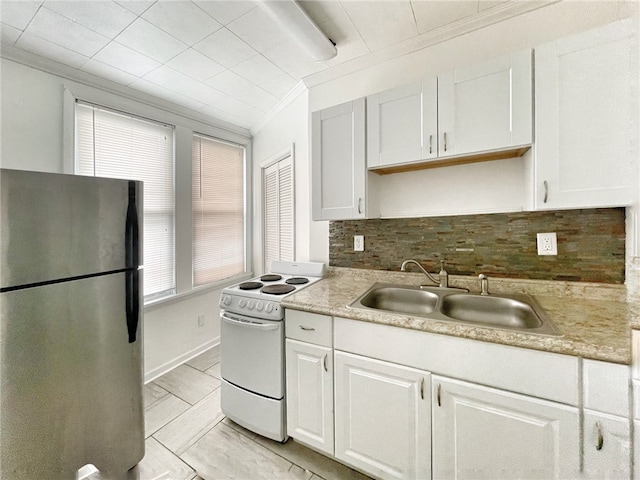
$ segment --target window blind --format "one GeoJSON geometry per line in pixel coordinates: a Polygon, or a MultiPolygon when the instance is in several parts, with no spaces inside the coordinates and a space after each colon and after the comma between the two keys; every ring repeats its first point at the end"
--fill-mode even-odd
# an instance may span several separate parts
{"type": "Polygon", "coordinates": [[[244,165],[245,151],[244,147],[224,142],[200,135],[194,135],[192,150],[192,204],[193,226],[193,285],[200,286],[245,272],[245,216],[244,165]]]}
{"type": "Polygon", "coordinates": [[[173,127],[91,105],[76,102],[75,116],[76,160],[76,174],[84,175],[139,180],[144,182],[144,219],[143,223],[144,291],[145,297],[163,296],[175,292],[174,222],[175,212],[174,171],[174,131],[173,127]]]}
{"type": "Polygon", "coordinates": [[[289,156],[263,170],[264,214],[264,251],[265,271],[269,271],[273,260],[284,260],[293,261],[295,256],[294,247],[294,187],[293,180],[293,158],[289,156]]]}

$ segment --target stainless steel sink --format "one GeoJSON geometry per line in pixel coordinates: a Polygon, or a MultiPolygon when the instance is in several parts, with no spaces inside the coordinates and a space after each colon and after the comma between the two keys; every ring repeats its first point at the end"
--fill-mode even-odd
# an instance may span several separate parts
{"type": "Polygon", "coordinates": [[[434,287],[422,287],[403,285],[376,283],[362,295],[350,304],[349,308],[384,311],[391,313],[402,314],[439,320],[546,335],[560,336],[561,333],[534,298],[528,295],[496,295],[484,296],[467,293],[459,289],[434,287]]]}
{"type": "Polygon", "coordinates": [[[434,311],[439,300],[439,296],[433,292],[417,288],[413,288],[389,286],[381,286],[381,287],[371,290],[364,296],[360,300],[361,305],[370,308],[414,315],[423,316],[434,311]]]}

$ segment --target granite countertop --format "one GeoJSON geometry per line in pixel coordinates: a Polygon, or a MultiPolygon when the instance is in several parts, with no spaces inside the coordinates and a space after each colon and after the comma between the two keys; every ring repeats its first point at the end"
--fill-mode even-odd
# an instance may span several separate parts
{"type": "MultiPolygon", "coordinates": [[[[486,327],[434,320],[402,314],[394,314],[378,311],[355,309],[346,307],[376,282],[416,285],[424,283],[425,277],[421,274],[330,267],[327,275],[323,280],[282,299],[282,306],[310,312],[466,338],[623,364],[631,364],[631,322],[634,308],[627,302],[626,287],[621,285],[489,278],[490,293],[524,293],[533,295],[562,333],[560,337],[537,335],[486,327]]],[[[478,278],[449,275],[449,286],[467,288],[473,293],[479,293],[478,278]]]]}

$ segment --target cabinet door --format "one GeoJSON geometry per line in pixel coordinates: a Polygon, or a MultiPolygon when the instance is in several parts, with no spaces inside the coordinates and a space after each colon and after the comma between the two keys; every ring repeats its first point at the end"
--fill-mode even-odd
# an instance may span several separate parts
{"type": "Polygon", "coordinates": [[[627,418],[586,410],[584,410],[584,444],[583,448],[584,454],[584,478],[595,479],[630,479],[631,462],[630,420],[627,418]]]}
{"type": "Polygon", "coordinates": [[[438,76],[438,102],[439,156],[443,157],[503,149],[531,144],[533,119],[532,104],[532,53],[530,49],[516,54],[497,58],[474,66],[456,69],[452,72],[438,76]]]}
{"type": "Polygon", "coordinates": [[[463,382],[434,376],[432,380],[433,386],[433,479],[465,479],[528,478],[562,479],[575,477],[579,469],[579,413],[577,408],[463,382]]]}
{"type": "Polygon", "coordinates": [[[638,151],[638,101],[637,38],[632,21],[628,20],[540,46],[536,50],[536,100],[535,207],[541,209],[630,205],[636,199],[638,151]]]}
{"type": "Polygon", "coordinates": [[[338,459],[378,478],[387,479],[420,479],[431,478],[430,459],[430,374],[423,371],[335,351],[335,393],[336,455],[338,459]]]}
{"type": "Polygon", "coordinates": [[[391,89],[367,97],[367,167],[372,168],[416,161],[437,157],[437,77],[432,77],[420,82],[391,89]]]}
{"type": "Polygon", "coordinates": [[[365,151],[365,98],[312,113],[312,207],[314,220],[331,220],[365,218],[365,182],[366,178],[365,151]]]}
{"type": "Polygon", "coordinates": [[[333,455],[334,436],[333,421],[333,386],[332,349],[293,340],[286,339],[286,365],[287,431],[288,435],[320,451],[333,455]]]}

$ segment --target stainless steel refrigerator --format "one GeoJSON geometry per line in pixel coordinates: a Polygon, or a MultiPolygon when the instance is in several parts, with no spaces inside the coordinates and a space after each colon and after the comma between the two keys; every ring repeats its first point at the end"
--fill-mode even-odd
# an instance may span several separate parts
{"type": "Polygon", "coordinates": [[[124,472],[137,464],[144,455],[142,340],[142,272],[141,267],[142,183],[133,181],[0,169],[0,478],[4,480],[74,479],[78,469],[89,463],[104,472],[124,472]]]}

